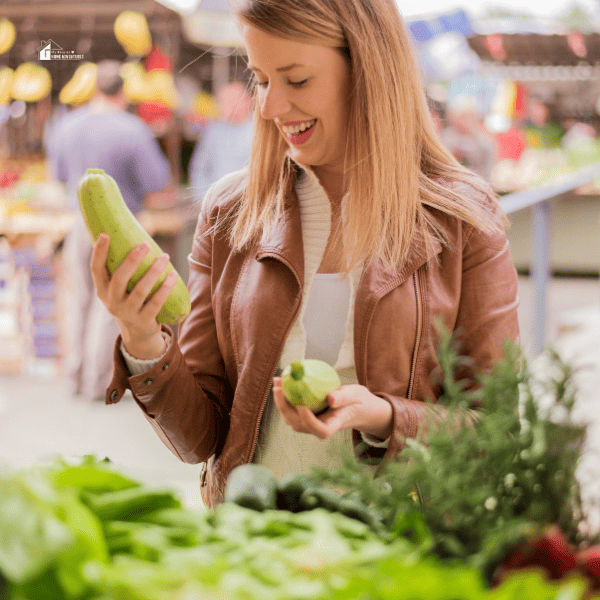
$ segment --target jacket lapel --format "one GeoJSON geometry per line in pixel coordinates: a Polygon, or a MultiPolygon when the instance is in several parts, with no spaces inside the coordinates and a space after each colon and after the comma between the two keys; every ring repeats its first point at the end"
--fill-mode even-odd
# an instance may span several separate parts
{"type": "Polygon", "coordinates": [[[359,287],[359,292],[364,285],[366,288],[361,291],[369,290],[369,293],[361,294],[363,298],[368,299],[374,296],[378,299],[396,287],[402,284],[416,271],[431,259],[439,254],[442,250],[442,246],[439,240],[434,238],[429,255],[424,241],[420,239],[414,242],[403,264],[398,269],[389,269],[384,266],[381,260],[377,259],[373,260],[365,269],[359,287]]]}
{"type": "Polygon", "coordinates": [[[294,271],[303,287],[304,284],[304,263],[302,229],[299,200],[294,185],[298,175],[298,167],[290,160],[290,167],[284,185],[284,210],[279,220],[275,223],[267,236],[258,246],[256,258],[260,259],[266,255],[274,255],[280,258],[294,271]]]}

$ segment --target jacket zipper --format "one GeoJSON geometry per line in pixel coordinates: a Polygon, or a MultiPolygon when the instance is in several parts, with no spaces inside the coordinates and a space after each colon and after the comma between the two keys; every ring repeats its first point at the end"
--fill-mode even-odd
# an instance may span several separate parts
{"type": "Polygon", "coordinates": [[[407,399],[411,399],[413,390],[416,367],[417,354],[422,331],[422,317],[421,296],[418,281],[418,271],[413,272],[413,278],[417,309],[417,321],[415,341],[413,352],[408,389],[407,395],[407,399]]]}
{"type": "MultiPolygon", "coordinates": [[[[289,332],[295,320],[297,311],[294,312],[294,317],[289,324],[284,336],[277,356],[277,360],[266,392],[262,401],[259,417],[255,431],[253,444],[248,462],[252,462],[256,450],[261,422],[266,406],[267,399],[272,387],[272,380],[277,372],[283,348],[289,332]]],[[[266,253],[257,255],[256,259],[261,259],[266,257],[270,257],[278,260],[288,267],[295,277],[298,283],[300,291],[300,297],[302,297],[302,285],[300,279],[295,270],[288,261],[287,261],[279,255],[271,253],[266,253]]]]}

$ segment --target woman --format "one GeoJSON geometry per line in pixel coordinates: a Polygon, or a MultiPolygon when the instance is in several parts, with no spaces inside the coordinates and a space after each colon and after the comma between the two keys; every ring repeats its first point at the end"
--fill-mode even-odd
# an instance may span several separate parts
{"type": "Polygon", "coordinates": [[[233,7],[240,23],[256,85],[255,135],[249,169],[225,177],[211,188],[204,199],[189,261],[192,311],[181,326],[179,341],[154,319],[174,284],[166,281],[148,302],[143,302],[166,263],[159,259],[129,295],[125,286],[146,252],[135,248],[111,278],[105,266],[108,242],[104,235],[96,243],[92,267],[99,295],[117,320],[121,333],[115,349],[115,371],[106,402],[117,402],[128,387],[165,444],[184,462],[207,462],[202,474],[201,493],[209,507],[222,501],[227,476],[235,466],[252,461],[267,465],[279,475],[337,463],[337,446],[367,441],[369,454],[391,459],[402,447],[401,437],[413,437],[425,424],[441,389],[430,377],[437,367],[435,317],[461,336],[463,353],[484,372],[501,355],[504,338],[517,339],[517,280],[504,230],[504,220],[487,186],[453,159],[436,137],[407,33],[393,0],[242,0],[233,7]],[[317,417],[304,407],[294,408],[283,398],[278,370],[299,356],[325,358],[339,371],[344,385],[328,396],[329,409],[317,417]]]}

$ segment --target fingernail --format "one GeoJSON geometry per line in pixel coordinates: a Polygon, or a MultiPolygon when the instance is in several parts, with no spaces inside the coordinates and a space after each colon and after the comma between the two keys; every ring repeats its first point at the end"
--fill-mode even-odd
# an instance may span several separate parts
{"type": "Polygon", "coordinates": [[[102,244],[104,244],[110,241],[109,235],[105,233],[101,233],[103,234],[100,234],[99,238],[102,244]]]}
{"type": "Polygon", "coordinates": [[[176,281],[177,277],[177,273],[174,271],[170,271],[172,272],[169,272],[166,278],[166,280],[170,283],[176,281]]]}
{"type": "Polygon", "coordinates": [[[138,247],[138,252],[141,253],[147,253],[149,250],[150,249],[148,244],[145,242],[138,247]]]}
{"type": "Polygon", "coordinates": [[[159,258],[161,264],[165,264],[169,262],[170,258],[171,257],[167,254],[162,254],[159,258]]]}

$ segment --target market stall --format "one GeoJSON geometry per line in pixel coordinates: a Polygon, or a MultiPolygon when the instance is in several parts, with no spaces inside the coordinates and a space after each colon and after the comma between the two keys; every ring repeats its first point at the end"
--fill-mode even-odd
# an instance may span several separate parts
{"type": "MultiPolygon", "coordinates": [[[[492,172],[491,182],[498,191],[504,194],[567,179],[578,170],[600,161],[600,144],[597,137],[600,132],[600,37],[589,20],[582,26],[569,26],[563,23],[513,19],[478,21],[476,31],[466,38],[469,46],[481,62],[481,77],[500,82],[498,94],[486,118],[501,143],[509,143],[510,132],[522,132],[525,149],[517,158],[500,156],[492,172]]],[[[551,271],[556,274],[596,276],[600,262],[600,198],[597,180],[553,200],[549,209],[552,224],[550,254],[551,271]]],[[[511,215],[512,226],[509,235],[515,263],[522,273],[530,271],[533,242],[531,238],[532,213],[528,209],[511,215]]]]}
{"type": "MultiPolygon", "coordinates": [[[[189,22],[179,13],[154,0],[112,1],[100,4],[74,1],[65,3],[11,0],[3,4],[0,26],[0,233],[12,247],[14,268],[35,282],[35,272],[43,269],[47,289],[55,306],[44,311],[44,322],[33,327],[37,331],[43,329],[46,337],[18,345],[29,350],[0,360],[0,370],[19,371],[27,361],[25,356],[61,358],[59,305],[62,292],[61,248],[65,236],[72,226],[78,209],[62,184],[55,180],[52,166],[48,160],[48,140],[55,123],[90,100],[95,90],[96,62],[113,58],[124,64],[125,92],[130,102],[130,109],[148,123],[169,161],[175,192],[163,202],[159,199],[138,217],[165,251],[169,252],[176,267],[187,278],[187,257],[197,214],[188,186],[187,164],[203,123],[217,113],[212,93],[229,80],[243,77],[244,67],[229,56],[237,53],[226,45],[236,43],[234,39],[208,40],[201,30],[207,21],[204,13],[188,15],[189,22]]],[[[29,324],[20,324],[19,329],[25,337],[37,337],[29,324]]],[[[208,7],[215,13],[221,8],[214,3],[208,7]]],[[[13,323],[16,315],[12,310],[9,320],[13,323]]]]}

